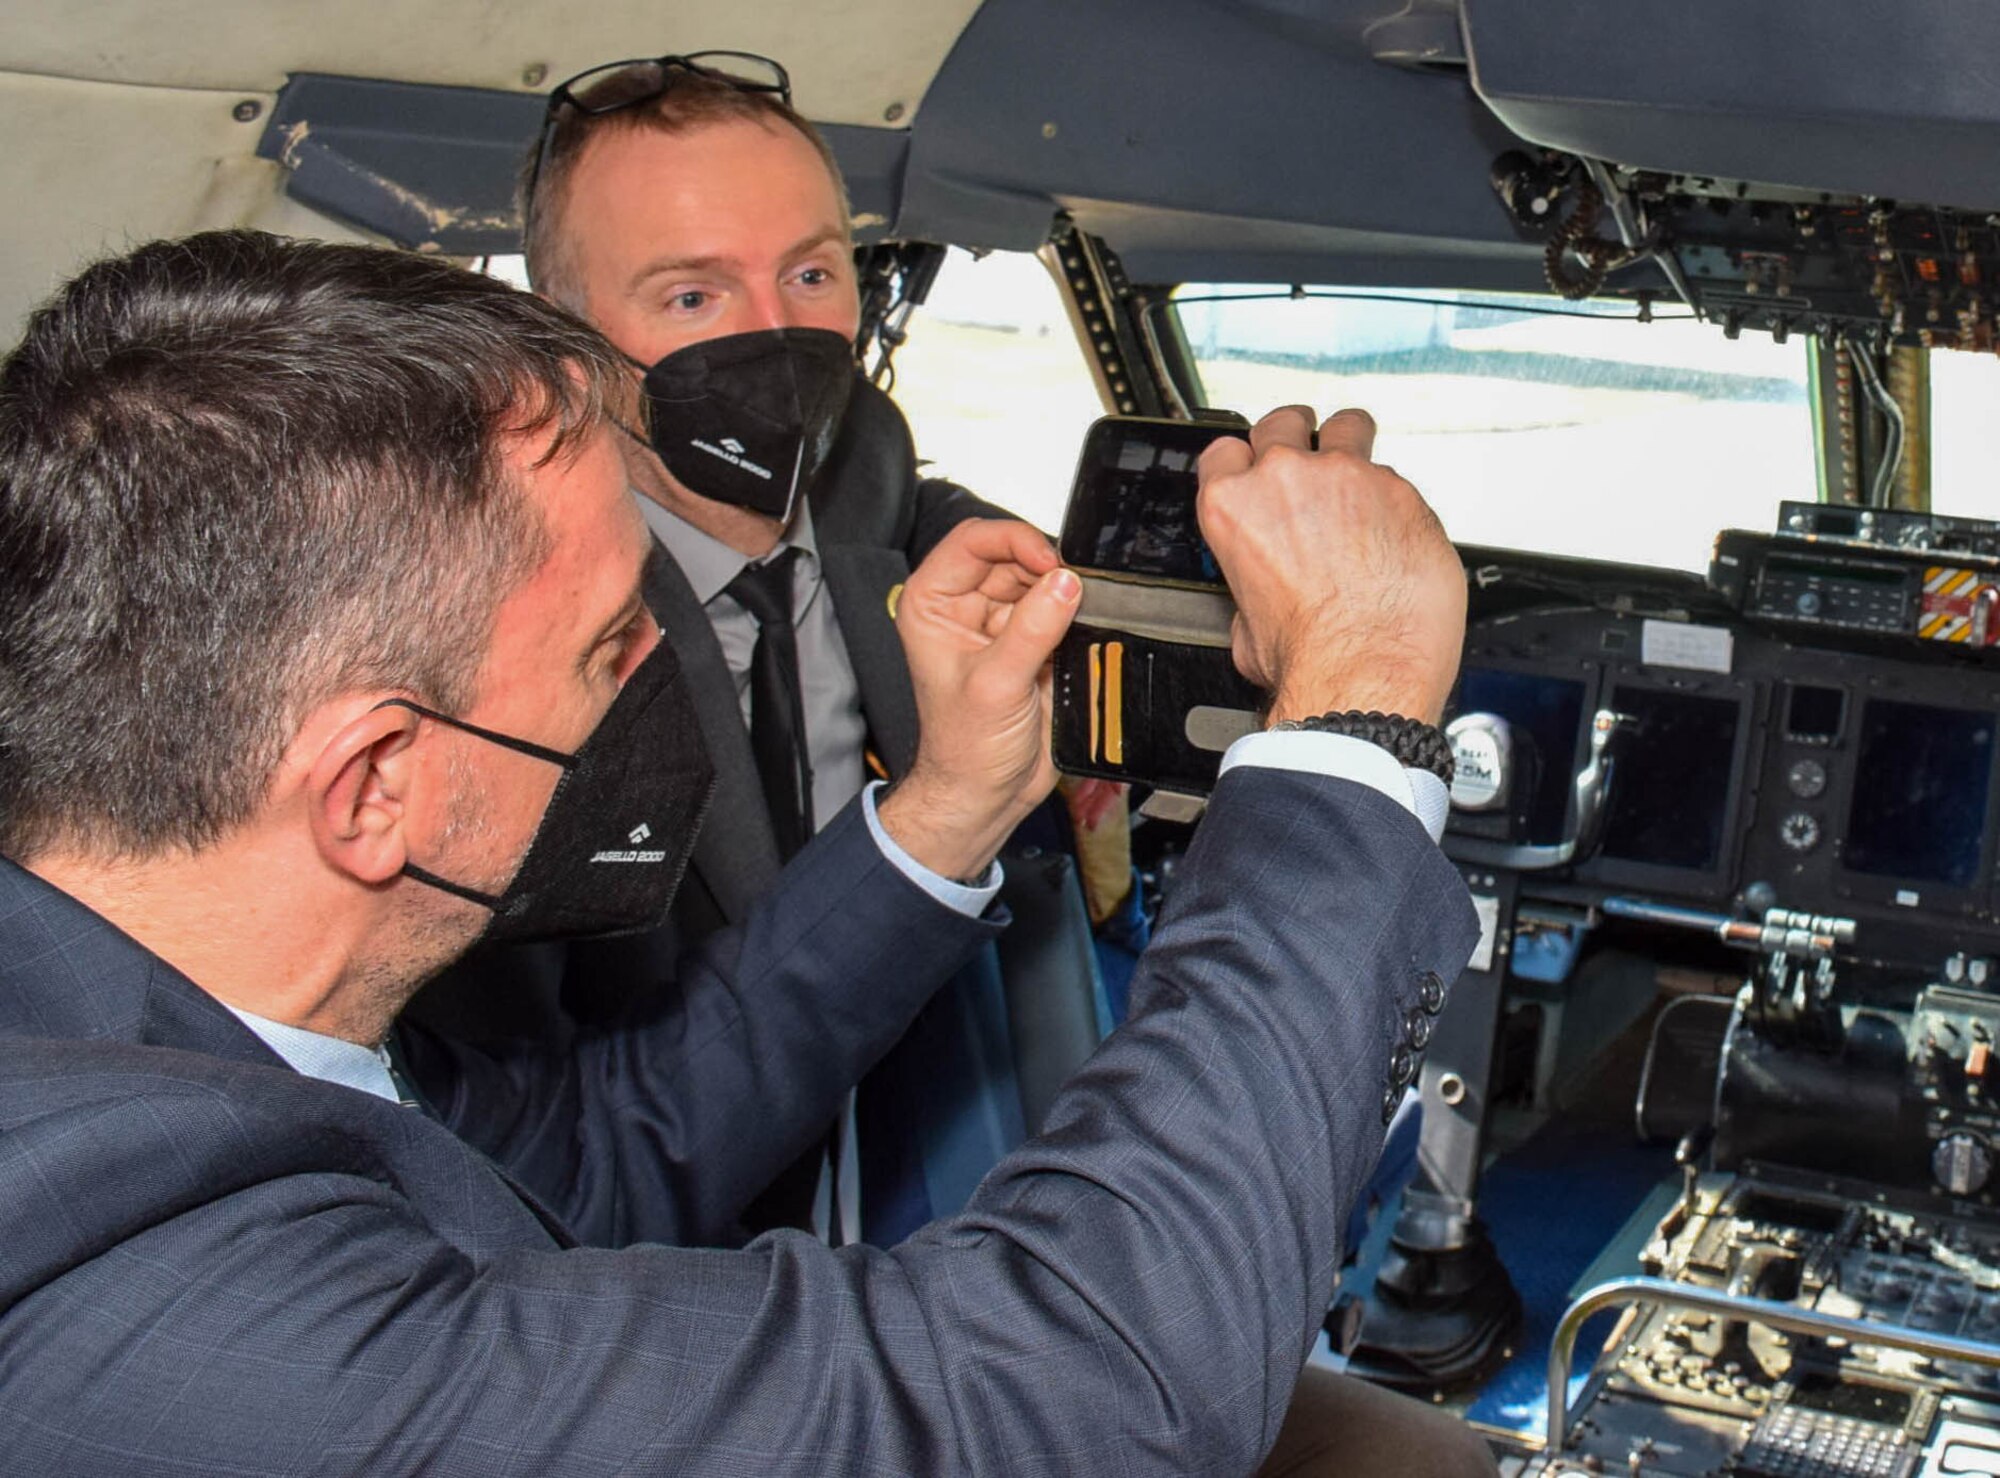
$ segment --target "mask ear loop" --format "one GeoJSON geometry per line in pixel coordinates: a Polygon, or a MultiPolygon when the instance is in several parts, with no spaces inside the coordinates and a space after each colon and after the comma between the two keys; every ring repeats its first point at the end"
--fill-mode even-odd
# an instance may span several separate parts
{"type": "Polygon", "coordinates": [[[504,901],[500,896],[483,892],[448,880],[413,863],[406,862],[401,869],[402,873],[414,880],[479,906],[495,914],[501,911],[504,901]]]}
{"type": "MultiPolygon", "coordinates": [[[[578,766],[577,756],[464,721],[404,698],[389,698],[373,706],[377,708],[397,706],[502,747],[558,766],[566,775],[578,766]]],[[[407,860],[400,871],[410,878],[498,914],[504,906],[503,898],[450,881],[407,860]]]]}
{"type": "Polygon", "coordinates": [[[414,713],[452,727],[513,751],[554,764],[566,771],[574,769],[579,764],[575,755],[469,723],[404,698],[389,698],[375,705],[376,709],[389,706],[401,706],[414,713]]]}

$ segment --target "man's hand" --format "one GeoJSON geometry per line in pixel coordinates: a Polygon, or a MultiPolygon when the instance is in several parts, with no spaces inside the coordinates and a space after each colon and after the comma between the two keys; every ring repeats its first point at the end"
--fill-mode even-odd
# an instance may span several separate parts
{"type": "Polygon", "coordinates": [[[1250,442],[1221,437],[1201,455],[1198,511],[1202,529],[1227,579],[1238,609],[1232,640],[1236,664],[1246,677],[1273,692],[1272,721],[1346,710],[1379,711],[1437,723],[1455,678],[1464,640],[1466,593],[1462,567],[1438,520],[1412,485],[1370,460],[1376,426],[1365,410],[1342,410],[1320,427],[1318,451],[1312,451],[1313,412],[1293,405],[1270,413],[1252,429],[1250,442]]]}
{"type": "Polygon", "coordinates": [[[1050,657],[1076,612],[1080,587],[1041,534],[1021,522],[972,519],[955,527],[913,574],[899,601],[896,619],[910,667],[920,718],[920,748],[911,772],[884,796],[878,812],[886,831],[916,860],[945,877],[970,880],[983,874],[1010,832],[1050,792],[1056,777],[1050,753],[1050,657]]]}

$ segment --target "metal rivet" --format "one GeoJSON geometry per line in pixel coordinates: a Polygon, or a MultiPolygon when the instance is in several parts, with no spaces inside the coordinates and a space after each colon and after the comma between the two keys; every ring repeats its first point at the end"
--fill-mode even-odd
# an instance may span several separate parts
{"type": "Polygon", "coordinates": [[[232,116],[238,123],[250,123],[261,117],[263,106],[260,101],[253,99],[246,99],[235,104],[232,110],[232,116]]]}
{"type": "Polygon", "coordinates": [[[904,103],[896,102],[885,107],[883,116],[886,122],[894,123],[902,119],[906,111],[904,103]]]}
{"type": "Polygon", "coordinates": [[[1054,121],[1044,122],[1041,128],[1042,137],[1046,139],[1052,139],[1056,137],[1058,132],[1058,126],[1054,121]]]}
{"type": "Polygon", "coordinates": [[[1465,1082],[1457,1073],[1446,1072],[1438,1080],[1438,1095],[1447,1106],[1456,1107],[1464,1101],[1467,1091],[1465,1082]]]}
{"type": "Polygon", "coordinates": [[[537,88],[545,83],[549,69],[546,63],[535,63],[527,66],[522,73],[521,82],[524,87],[537,88]]]}

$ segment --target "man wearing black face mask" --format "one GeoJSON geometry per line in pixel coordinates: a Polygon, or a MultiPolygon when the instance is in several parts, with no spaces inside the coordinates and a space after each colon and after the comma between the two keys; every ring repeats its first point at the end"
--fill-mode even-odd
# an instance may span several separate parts
{"type": "MultiPolygon", "coordinates": [[[[949,528],[967,517],[1000,515],[950,483],[919,479],[901,413],[856,371],[851,347],[858,316],[851,233],[839,174],[819,135],[787,105],[782,74],[755,58],[714,56],[691,67],[611,66],[560,87],[525,182],[527,260],[534,287],[597,325],[633,364],[651,414],[623,443],[629,480],[662,555],[649,573],[647,596],[686,672],[719,781],[670,929],[648,937],[524,951],[482,950],[429,991],[416,1010],[448,1032],[475,1036],[492,1030],[490,1001],[528,984],[561,1000],[563,1021],[630,1013],[684,943],[744,918],[787,861],[874,777],[904,775],[916,748],[916,709],[891,614],[896,590],[949,528]]],[[[842,1188],[871,1177],[878,1195],[846,1195],[845,1226],[817,1146],[744,1212],[742,1234],[786,1224],[887,1243],[956,1205],[1025,1128],[1012,1082],[1002,1082],[987,1113],[960,1110],[972,1072],[998,1055],[966,1025],[991,1019],[998,975],[983,967],[958,978],[862,1091],[862,1150],[842,1188]],[[903,1173],[926,1133],[951,1149],[922,1174],[903,1173]]],[[[1089,958],[1088,938],[1038,953],[1041,970],[1089,958]]],[[[1046,808],[1036,841],[1057,843],[1046,808]]],[[[1072,975],[1040,984],[1080,995],[1072,975]]],[[[1078,908],[1066,922],[1081,937],[1086,925],[1078,908]]]]}

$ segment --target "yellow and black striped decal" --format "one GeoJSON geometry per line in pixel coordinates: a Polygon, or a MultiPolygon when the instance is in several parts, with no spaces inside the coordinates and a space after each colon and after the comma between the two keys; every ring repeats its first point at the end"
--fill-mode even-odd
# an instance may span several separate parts
{"type": "Polygon", "coordinates": [[[1934,566],[1926,570],[1917,633],[1923,639],[1957,644],[1992,645],[2000,641],[2000,611],[2000,587],[1996,587],[1985,573],[1960,567],[1934,566]]]}

